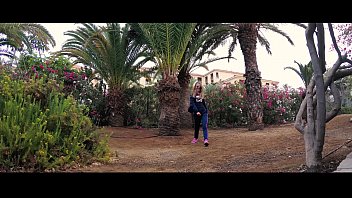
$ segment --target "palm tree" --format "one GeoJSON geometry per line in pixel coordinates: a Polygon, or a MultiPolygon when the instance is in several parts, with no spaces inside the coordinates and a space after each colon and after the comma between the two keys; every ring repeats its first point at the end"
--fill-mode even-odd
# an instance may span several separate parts
{"type": "Polygon", "coordinates": [[[39,24],[29,23],[2,23],[0,26],[0,47],[5,47],[6,45],[7,49],[1,49],[0,56],[6,56],[12,58],[15,56],[15,51],[22,51],[25,49],[30,53],[40,45],[41,50],[43,49],[48,50],[50,45],[55,47],[55,41],[52,35],[48,31],[45,27],[39,24]],[[36,43],[36,45],[32,44],[36,43]]]}
{"type": "Polygon", "coordinates": [[[264,126],[262,121],[263,115],[262,93],[261,90],[262,86],[261,81],[261,75],[258,67],[256,55],[256,45],[258,40],[260,44],[265,46],[269,54],[271,54],[270,47],[269,43],[260,30],[265,29],[270,30],[279,34],[283,36],[293,45],[293,43],[289,36],[274,25],[270,24],[258,23],[237,23],[228,25],[232,28],[232,33],[233,41],[229,48],[229,55],[233,51],[238,39],[240,47],[244,57],[245,67],[245,84],[247,96],[247,103],[249,122],[249,130],[254,131],[252,130],[263,129],[264,126]]]}
{"type": "MultiPolygon", "coordinates": [[[[144,41],[153,52],[155,61],[162,78],[158,83],[158,95],[160,107],[159,130],[159,135],[178,135],[180,126],[179,104],[180,98],[180,85],[177,78],[179,71],[182,67],[181,63],[188,44],[191,39],[193,31],[194,31],[196,24],[192,23],[144,23],[136,25],[135,29],[136,32],[140,31],[144,41]]],[[[185,57],[186,62],[190,57],[185,57]]]]}
{"type": "Polygon", "coordinates": [[[190,73],[196,68],[203,67],[208,70],[206,65],[212,62],[230,57],[209,58],[203,62],[202,59],[205,55],[215,55],[214,50],[221,44],[229,37],[229,30],[228,26],[221,24],[202,24],[200,23],[196,25],[194,30],[192,34],[192,38],[189,42],[182,58],[180,66],[180,71],[178,75],[178,80],[181,88],[180,103],[179,112],[180,110],[180,119],[181,127],[188,128],[192,126],[192,120],[188,115],[189,98],[190,92],[188,89],[190,82],[191,77],[190,73]]]}
{"type": "Polygon", "coordinates": [[[65,35],[72,37],[63,44],[62,49],[55,54],[62,55],[67,55],[76,59],[73,64],[80,63],[91,67],[108,83],[108,106],[110,110],[109,119],[109,124],[112,126],[123,126],[123,115],[126,104],[126,99],[124,92],[130,85],[133,82],[138,80],[138,75],[139,69],[146,61],[146,59],[139,59],[143,54],[143,47],[139,46],[133,45],[134,40],[130,38],[129,27],[128,23],[122,29],[118,23],[107,23],[107,27],[99,27],[91,23],[82,23],[83,27],[80,27],[76,30],[65,32],[65,35]]]}
{"type": "Polygon", "coordinates": [[[311,61],[309,61],[309,63],[305,65],[301,64],[296,61],[293,61],[299,66],[299,70],[298,70],[295,68],[288,66],[290,67],[286,67],[283,69],[290,69],[297,73],[302,80],[305,86],[306,89],[313,75],[313,66],[311,61]]]}

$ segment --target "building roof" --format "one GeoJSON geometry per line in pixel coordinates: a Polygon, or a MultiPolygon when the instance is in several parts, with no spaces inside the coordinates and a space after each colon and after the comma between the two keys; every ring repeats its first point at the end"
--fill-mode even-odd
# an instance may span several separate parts
{"type": "MultiPolygon", "coordinates": [[[[202,75],[203,74],[191,73],[191,76],[196,77],[203,77],[207,76],[212,73],[216,72],[223,73],[228,73],[234,75],[231,77],[220,81],[225,82],[227,82],[239,77],[243,77],[244,79],[244,73],[231,71],[227,70],[217,69],[212,69],[212,70],[202,75]]],[[[262,81],[269,82],[272,84],[276,84],[276,85],[280,83],[278,81],[270,80],[262,78],[262,81]]]]}
{"type": "Polygon", "coordinates": [[[208,72],[204,74],[191,73],[192,76],[205,76],[211,73],[215,72],[219,72],[230,73],[236,75],[243,75],[243,73],[226,70],[218,69],[213,69],[208,72]]]}

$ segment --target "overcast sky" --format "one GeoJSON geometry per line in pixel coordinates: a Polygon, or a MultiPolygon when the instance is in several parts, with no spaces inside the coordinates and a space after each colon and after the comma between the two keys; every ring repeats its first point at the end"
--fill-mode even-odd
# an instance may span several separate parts
{"type": "MultiPolygon", "coordinates": [[[[289,43],[286,38],[278,34],[271,32],[263,32],[270,44],[272,55],[268,54],[265,48],[257,43],[257,61],[259,69],[262,73],[262,78],[279,81],[280,85],[287,84],[295,88],[304,87],[303,83],[296,73],[291,70],[284,70],[284,67],[290,66],[298,69],[298,65],[294,63],[295,59],[298,63],[307,64],[310,60],[308,49],[306,46],[305,33],[303,28],[290,24],[280,25],[280,29],[287,33],[294,42],[294,47],[289,43]]],[[[78,25],[71,23],[42,23],[53,36],[56,42],[56,47],[51,50],[55,51],[59,50],[64,41],[70,37],[64,36],[65,31],[76,29],[78,25]]],[[[229,62],[226,60],[217,61],[208,65],[210,70],[218,68],[220,69],[234,71],[244,73],[244,60],[239,45],[237,45],[233,55],[236,59],[229,62]]],[[[331,39],[327,30],[326,32],[326,58],[327,66],[330,67],[336,61],[337,57],[336,52],[330,51],[331,39]]],[[[228,45],[219,48],[215,51],[218,56],[227,56],[227,51],[228,45]]],[[[196,73],[203,74],[207,72],[205,69],[201,68],[194,71],[196,73]]],[[[100,23],[99,25],[104,25],[104,23],[100,23]]]]}

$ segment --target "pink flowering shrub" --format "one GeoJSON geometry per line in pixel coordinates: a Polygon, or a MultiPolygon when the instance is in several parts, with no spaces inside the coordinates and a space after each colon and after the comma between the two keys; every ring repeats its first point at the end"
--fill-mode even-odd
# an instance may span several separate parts
{"type": "MultiPolygon", "coordinates": [[[[248,119],[247,110],[245,104],[245,90],[243,82],[241,82],[234,84],[225,84],[221,86],[217,85],[208,85],[205,90],[209,113],[209,126],[214,127],[229,127],[246,126],[248,119]]],[[[274,86],[268,87],[264,85],[262,89],[264,110],[263,113],[263,122],[266,124],[279,124],[294,121],[296,115],[298,111],[303,98],[305,91],[303,88],[295,89],[285,85],[281,88],[274,86]]]]}
{"type": "Polygon", "coordinates": [[[264,109],[263,114],[263,122],[266,124],[278,124],[283,123],[290,122],[294,121],[296,115],[299,109],[301,103],[304,96],[304,91],[302,88],[298,89],[294,89],[285,85],[281,88],[274,86],[270,88],[264,85],[262,90],[263,96],[263,103],[264,109]]]}
{"type": "Polygon", "coordinates": [[[225,84],[221,86],[215,85],[208,85],[205,90],[206,99],[208,108],[209,120],[209,126],[214,127],[231,127],[242,126],[247,123],[247,114],[245,108],[245,104],[243,98],[245,91],[243,83],[238,83],[234,84],[225,84]]]}
{"type": "Polygon", "coordinates": [[[73,68],[73,65],[70,60],[62,56],[56,57],[42,58],[30,55],[23,55],[20,59],[15,73],[13,74],[15,78],[30,80],[28,79],[44,81],[44,85],[49,83],[51,81],[55,81],[57,85],[61,87],[59,91],[67,96],[72,95],[78,102],[87,106],[88,110],[87,114],[93,121],[97,125],[105,125],[107,122],[108,112],[107,108],[105,84],[101,79],[97,79],[93,74],[92,69],[85,67],[79,70],[73,68]],[[97,80],[95,84],[91,83],[94,79],[97,80]]]}

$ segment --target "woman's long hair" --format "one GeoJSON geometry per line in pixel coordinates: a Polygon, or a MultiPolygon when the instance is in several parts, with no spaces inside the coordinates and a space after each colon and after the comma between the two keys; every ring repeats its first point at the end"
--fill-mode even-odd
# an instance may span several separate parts
{"type": "Polygon", "coordinates": [[[196,95],[196,91],[197,93],[196,88],[197,84],[201,85],[200,86],[200,93],[199,94],[202,99],[203,97],[203,88],[200,82],[198,81],[194,83],[192,96],[195,97],[196,95]]]}

